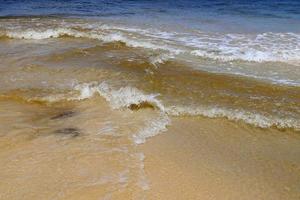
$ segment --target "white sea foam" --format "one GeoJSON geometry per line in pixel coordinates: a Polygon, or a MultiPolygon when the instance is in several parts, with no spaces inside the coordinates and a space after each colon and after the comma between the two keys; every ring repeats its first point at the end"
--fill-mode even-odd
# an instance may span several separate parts
{"type": "Polygon", "coordinates": [[[64,36],[79,38],[83,38],[96,39],[106,43],[113,42],[121,42],[125,43],[129,47],[150,49],[155,50],[162,50],[171,52],[174,54],[178,54],[182,52],[182,50],[176,49],[166,44],[162,44],[158,42],[151,41],[151,39],[139,38],[135,37],[129,37],[129,35],[119,31],[113,31],[91,30],[80,31],[71,27],[67,28],[60,28],[38,29],[12,30],[8,30],[3,33],[3,31],[0,35],[15,39],[39,40],[54,38],[58,38],[64,36]]]}
{"type": "Polygon", "coordinates": [[[60,37],[64,35],[75,35],[71,30],[62,28],[57,28],[59,29],[48,29],[41,31],[43,30],[36,30],[32,29],[15,31],[9,31],[6,33],[7,37],[17,39],[26,39],[39,40],[51,38],[56,38],[60,37]]]}
{"type": "Polygon", "coordinates": [[[290,33],[264,33],[262,34],[253,35],[239,34],[210,34],[209,36],[205,34],[200,34],[200,37],[196,38],[192,37],[183,39],[186,43],[196,48],[190,53],[196,56],[225,61],[241,60],[245,61],[256,62],[280,62],[299,63],[300,59],[300,36],[296,34],[290,33]]]}
{"type": "MultiPolygon", "coordinates": [[[[80,94],[77,98],[77,100],[81,100],[92,97],[96,93],[97,93],[107,100],[113,109],[128,108],[133,105],[140,105],[144,103],[150,104],[154,107],[157,108],[160,113],[158,118],[148,121],[145,127],[141,128],[137,133],[133,135],[133,139],[136,144],[140,144],[145,142],[147,138],[152,137],[162,132],[167,130],[167,127],[170,122],[169,118],[164,112],[164,107],[160,101],[156,98],[158,94],[152,94],[148,95],[135,88],[131,87],[122,87],[118,89],[114,89],[110,87],[107,83],[104,82],[99,84],[97,83],[80,84],[75,86],[75,90],[79,90],[80,94]]],[[[74,97],[71,98],[74,100],[74,97]]]]}
{"type": "Polygon", "coordinates": [[[229,61],[240,60],[254,62],[275,62],[300,63],[300,35],[293,33],[274,33],[250,34],[241,34],[207,33],[203,32],[185,33],[169,32],[152,29],[142,29],[110,25],[89,25],[82,23],[75,26],[70,25],[58,28],[31,28],[9,29],[4,32],[7,37],[19,39],[31,39],[38,40],[50,38],[56,38],[67,35],[73,37],[81,37],[95,39],[105,42],[113,42],[118,41],[123,42],[128,46],[137,48],[143,48],[155,50],[163,50],[176,55],[182,53],[190,53],[190,55],[224,61],[229,61]],[[80,26],[82,30],[75,29],[76,26],[80,26]]]}
{"type": "Polygon", "coordinates": [[[171,122],[169,118],[165,113],[161,113],[159,117],[147,123],[147,125],[141,129],[138,133],[133,136],[133,138],[136,144],[140,144],[145,142],[147,138],[152,137],[162,132],[167,130],[167,126],[170,125],[170,121],[171,122]]]}
{"type": "Polygon", "coordinates": [[[116,89],[112,88],[105,82],[100,83],[94,82],[92,83],[85,83],[76,85],[74,88],[78,93],[77,95],[72,92],[68,94],[63,94],[51,95],[39,98],[33,98],[30,100],[39,100],[51,102],[57,102],[63,100],[78,101],[90,98],[97,94],[103,97],[110,105],[113,109],[130,108],[134,105],[138,107],[144,104],[151,105],[159,111],[159,117],[150,122],[143,128],[138,131],[133,137],[134,140],[137,144],[145,142],[146,138],[151,137],[166,130],[168,125],[171,123],[169,116],[202,116],[212,118],[226,118],[233,121],[242,121],[248,124],[263,128],[275,127],[280,128],[289,128],[297,130],[300,130],[300,120],[295,118],[269,115],[266,115],[241,109],[233,109],[216,106],[184,106],[178,105],[170,106],[166,106],[157,98],[159,94],[146,94],[136,88],[127,86],[116,89]]]}
{"type": "Polygon", "coordinates": [[[86,83],[75,86],[75,90],[78,90],[80,93],[79,97],[76,98],[79,100],[89,98],[95,94],[96,93],[100,94],[100,96],[104,97],[110,104],[112,108],[116,109],[123,108],[128,108],[133,105],[139,105],[143,103],[148,103],[162,111],[164,111],[164,107],[160,101],[155,98],[159,95],[157,94],[145,94],[139,90],[133,87],[122,87],[118,89],[114,89],[111,87],[105,82],[103,82],[99,84],[95,82],[93,83],[86,83]]]}
{"type": "Polygon", "coordinates": [[[155,135],[160,132],[165,130],[170,121],[168,115],[174,116],[189,115],[194,116],[199,115],[212,118],[216,118],[223,117],[235,121],[243,121],[248,124],[263,128],[273,127],[282,128],[290,128],[300,130],[300,121],[296,119],[287,117],[285,118],[273,116],[268,116],[243,110],[218,107],[203,107],[199,106],[195,107],[190,107],[174,106],[166,107],[161,101],[157,99],[158,94],[145,94],[136,88],[128,87],[124,87],[117,89],[112,89],[106,82],[99,84],[95,83],[78,85],[75,88],[80,91],[80,95],[78,99],[88,98],[92,96],[97,92],[109,102],[113,109],[117,109],[125,107],[128,108],[132,105],[139,105],[143,103],[149,103],[158,109],[161,113],[159,118],[151,122],[137,134],[133,137],[136,143],[140,143],[144,142],[146,138],[155,135]]]}
{"type": "Polygon", "coordinates": [[[270,32],[259,34],[235,34],[213,33],[197,32],[199,33],[189,33],[167,32],[152,28],[150,29],[133,28],[121,26],[108,25],[104,26],[106,30],[111,29],[133,33],[149,37],[155,40],[160,40],[166,43],[174,45],[178,48],[179,46],[184,47],[176,54],[186,52],[187,49],[191,49],[191,54],[212,59],[227,61],[240,60],[255,62],[284,62],[299,63],[300,55],[300,35],[295,33],[274,33],[270,32]]]}
{"type": "MultiPolygon", "coordinates": [[[[159,113],[157,118],[152,119],[146,122],[145,126],[140,129],[137,133],[133,134],[132,138],[135,144],[140,144],[145,142],[147,138],[152,137],[162,132],[167,130],[167,127],[170,123],[170,119],[164,111],[164,107],[162,103],[156,98],[159,95],[155,94],[150,94],[148,95],[133,87],[122,87],[118,89],[114,89],[105,82],[99,83],[94,82],[90,83],[77,84],[73,88],[80,93],[78,95],[74,95],[74,93],[64,94],[51,95],[37,99],[39,100],[51,102],[57,102],[62,100],[77,101],[88,99],[92,97],[97,94],[103,97],[110,105],[114,109],[129,108],[133,105],[140,105],[144,103],[148,103],[158,110],[159,113]]],[[[114,129],[110,126],[105,126],[100,130],[101,134],[111,133],[114,129]]],[[[38,100],[33,98],[32,100],[38,100]]]]}
{"type": "MultiPolygon", "coordinates": [[[[12,26],[12,28],[0,31],[9,38],[41,40],[49,38],[56,38],[64,36],[69,36],[79,38],[88,38],[100,40],[104,42],[123,42],[128,46],[138,48],[146,48],[159,51],[156,56],[150,57],[150,62],[155,66],[171,58],[175,58],[178,54],[183,53],[194,56],[217,60],[226,61],[238,60],[256,62],[273,62],[300,63],[300,35],[293,33],[274,33],[252,34],[235,34],[213,33],[198,32],[188,33],[178,33],[174,32],[170,33],[163,31],[151,29],[142,29],[109,25],[96,26],[88,23],[80,23],[73,25],[70,23],[62,23],[54,27],[42,26],[31,28],[19,26],[12,26]]],[[[261,127],[269,127],[274,126],[282,128],[293,128],[300,129],[299,120],[288,118],[282,118],[263,115],[242,110],[235,110],[226,108],[212,107],[201,107],[193,108],[176,106],[171,108],[165,107],[161,101],[157,98],[158,94],[146,94],[136,88],[130,87],[123,87],[116,89],[112,88],[106,83],[89,83],[76,85],[75,88],[80,94],[79,96],[73,94],[69,95],[61,94],[45,97],[44,100],[53,102],[66,99],[71,100],[81,100],[90,98],[97,93],[106,99],[114,109],[124,108],[128,108],[133,105],[149,104],[158,109],[164,115],[201,115],[209,117],[225,117],[231,120],[242,120],[250,124],[261,127]]],[[[266,77],[268,75],[257,76],[248,69],[241,72],[234,68],[230,73],[262,79],[283,84],[290,84],[297,85],[299,82],[278,75],[266,77]]],[[[162,128],[153,128],[153,132],[164,129],[167,120],[162,119],[163,123],[161,124],[154,122],[153,126],[162,128]]]]}
{"type": "Polygon", "coordinates": [[[174,58],[174,55],[170,54],[161,54],[158,56],[154,56],[149,58],[151,64],[157,68],[158,68],[158,65],[161,64],[162,64],[171,59],[174,58]]]}
{"type": "Polygon", "coordinates": [[[290,118],[281,118],[273,116],[265,116],[261,114],[255,113],[248,111],[236,109],[223,108],[219,107],[187,107],[176,106],[170,107],[165,109],[167,114],[176,116],[187,115],[195,116],[199,115],[211,118],[217,118],[221,117],[226,118],[230,120],[237,121],[242,121],[248,124],[255,125],[253,126],[264,128],[274,127],[281,128],[291,128],[296,130],[300,130],[300,121],[296,119],[290,118]]]}

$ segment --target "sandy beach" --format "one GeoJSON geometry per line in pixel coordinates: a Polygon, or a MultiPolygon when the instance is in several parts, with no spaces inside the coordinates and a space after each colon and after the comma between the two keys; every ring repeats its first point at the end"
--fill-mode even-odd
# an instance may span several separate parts
{"type": "Polygon", "coordinates": [[[151,183],[151,191],[149,191],[149,199],[214,199],[218,200],[241,199],[246,200],[257,199],[261,200],[268,199],[278,200],[283,199],[295,200],[300,198],[300,190],[299,186],[300,180],[299,135],[286,131],[256,129],[243,124],[236,124],[225,120],[201,118],[196,119],[188,118],[175,119],[167,132],[150,139],[146,144],[142,145],[143,152],[145,153],[145,171],[151,183]]]}
{"type": "Polygon", "coordinates": [[[75,0],[71,1],[53,0],[0,1],[0,200],[300,200],[300,0],[255,0],[251,1],[205,0],[134,0],[75,0]]]}

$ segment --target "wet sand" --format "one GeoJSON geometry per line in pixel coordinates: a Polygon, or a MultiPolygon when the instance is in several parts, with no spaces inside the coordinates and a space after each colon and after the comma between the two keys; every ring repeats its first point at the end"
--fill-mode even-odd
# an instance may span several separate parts
{"type": "Polygon", "coordinates": [[[38,17],[0,18],[0,199],[7,200],[74,200],[78,199],[99,200],[190,199],[195,200],[295,200],[300,198],[300,105],[299,60],[294,51],[300,45],[298,34],[241,34],[205,33],[196,31],[177,33],[168,28],[164,31],[144,28],[93,19],[38,17]]]}
{"type": "Polygon", "coordinates": [[[151,189],[148,193],[150,199],[204,199],[225,200],[229,199],[250,200],[266,200],[264,199],[281,200],[285,199],[292,200],[300,199],[300,136],[296,133],[285,131],[285,132],[272,129],[257,129],[244,124],[237,124],[221,119],[193,118],[179,118],[173,119],[172,124],[167,132],[150,139],[141,148],[145,155],[145,172],[151,185],[151,189]]]}
{"type": "Polygon", "coordinates": [[[103,99],[98,97],[80,102],[70,102],[49,104],[2,101],[2,123],[0,146],[0,175],[3,179],[0,183],[0,199],[59,199],[160,199],[164,200],[173,199],[201,199],[228,200],[236,199],[240,200],[249,199],[295,200],[300,198],[300,133],[291,130],[265,129],[256,128],[241,122],[234,122],[224,119],[214,119],[202,117],[171,117],[171,124],[167,125],[168,130],[150,138],[143,144],[135,144],[132,140],[132,133],[136,132],[139,128],[138,124],[143,125],[151,115],[156,116],[155,111],[146,107],[136,111],[112,110],[103,99]]]}

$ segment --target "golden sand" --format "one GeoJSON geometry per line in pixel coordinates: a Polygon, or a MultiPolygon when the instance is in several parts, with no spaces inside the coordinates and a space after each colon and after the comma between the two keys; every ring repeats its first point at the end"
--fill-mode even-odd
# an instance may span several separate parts
{"type": "Polygon", "coordinates": [[[282,132],[275,130],[265,130],[253,128],[243,124],[235,124],[224,120],[216,119],[194,118],[181,118],[174,120],[167,133],[159,135],[153,138],[141,147],[142,150],[145,154],[145,170],[151,184],[151,189],[148,193],[150,199],[201,199],[228,200],[232,199],[247,200],[263,200],[267,199],[278,200],[286,199],[295,200],[300,198],[300,159],[299,155],[300,151],[300,136],[296,134],[287,132],[282,132]]]}
{"type": "MultiPolygon", "coordinates": [[[[228,61],[193,55],[194,46],[182,46],[169,40],[163,40],[127,30],[104,29],[92,20],[55,18],[0,18],[0,126],[0,200],[100,200],[145,200],[175,200],[300,200],[300,88],[297,81],[299,70],[297,63],[281,62],[249,62],[245,60],[228,61]],[[184,52],[177,55],[178,48],[184,52]]],[[[203,42],[212,40],[204,37],[203,42]]]]}

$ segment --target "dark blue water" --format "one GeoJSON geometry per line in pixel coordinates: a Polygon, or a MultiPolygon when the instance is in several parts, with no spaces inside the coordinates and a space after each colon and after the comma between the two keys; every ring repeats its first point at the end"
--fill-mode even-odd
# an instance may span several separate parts
{"type": "Polygon", "coordinates": [[[172,25],[180,24],[188,28],[215,31],[240,32],[300,32],[300,0],[289,0],[285,1],[279,0],[254,0],[250,1],[242,0],[217,0],[213,1],[207,0],[167,0],[163,1],[155,0],[117,0],[113,1],[105,0],[47,0],[42,1],[38,0],[0,0],[0,16],[4,17],[13,16],[30,16],[34,15],[45,16],[51,15],[85,17],[110,18],[124,19],[138,23],[142,22],[151,24],[172,25]]]}

